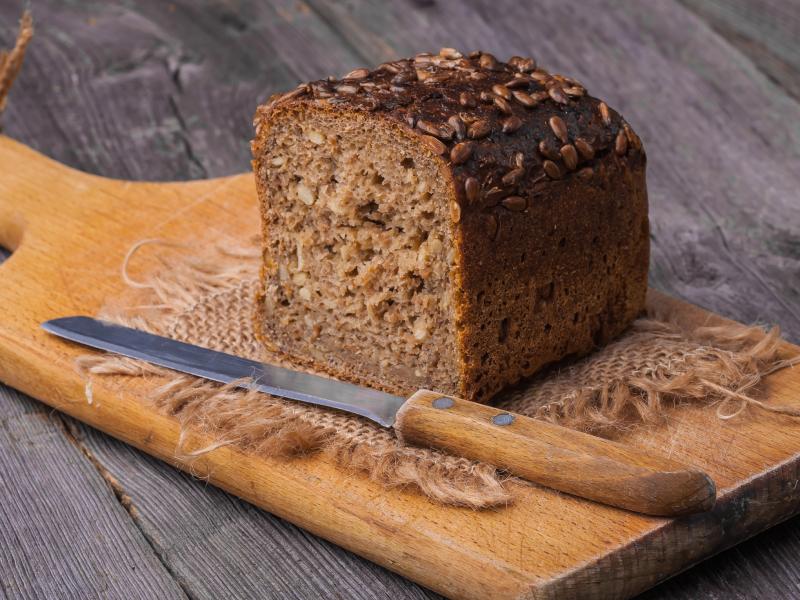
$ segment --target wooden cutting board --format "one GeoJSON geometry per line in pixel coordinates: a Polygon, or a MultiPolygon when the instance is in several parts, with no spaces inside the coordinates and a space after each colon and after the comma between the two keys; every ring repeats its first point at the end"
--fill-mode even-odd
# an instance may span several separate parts
{"type": "MultiPolygon", "coordinates": [[[[113,376],[92,381],[93,402],[87,402],[86,381],[75,372],[73,360],[88,350],[51,337],[38,327],[41,321],[76,314],[92,314],[127,291],[119,268],[129,247],[145,238],[229,244],[248,240],[260,230],[252,174],[188,183],[131,183],[95,177],[68,168],[0,135],[0,245],[16,251],[0,269],[0,380],[50,405],[166,461],[203,476],[225,490],[451,598],[627,598],[684,569],[795,514],[799,510],[800,420],[752,411],[725,422],[717,417],[713,408],[685,407],[672,411],[668,426],[635,431],[617,440],[702,468],[716,481],[719,499],[713,512],[677,519],[647,517],[594,503],[535,485],[510,482],[516,500],[505,509],[480,511],[434,505],[412,489],[384,489],[360,473],[344,472],[324,456],[275,461],[221,447],[189,465],[173,458],[180,430],[176,421],[148,411],[142,398],[148,393],[147,381],[125,387],[113,376]]],[[[787,369],[767,377],[768,404],[800,404],[800,372],[787,369]]],[[[664,309],[677,309],[686,323],[725,323],[723,318],[652,291],[647,301],[664,309]]],[[[786,356],[800,350],[786,343],[786,356]]],[[[149,268],[144,259],[138,273],[149,268]]]]}

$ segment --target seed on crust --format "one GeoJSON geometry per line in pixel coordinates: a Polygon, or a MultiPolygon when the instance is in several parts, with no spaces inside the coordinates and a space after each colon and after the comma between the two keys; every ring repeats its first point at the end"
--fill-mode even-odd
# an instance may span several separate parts
{"type": "Polygon", "coordinates": [[[350,79],[354,80],[358,80],[363,79],[369,76],[369,69],[359,69],[349,73],[342,78],[344,80],[350,79]]]}
{"type": "Polygon", "coordinates": [[[463,141],[466,136],[466,127],[463,122],[461,118],[457,115],[451,115],[448,120],[448,124],[453,130],[455,136],[458,141],[463,141]]]}
{"type": "Polygon", "coordinates": [[[574,87],[564,87],[563,90],[569,97],[579,98],[584,96],[584,92],[582,88],[574,87]]]}
{"type": "Polygon", "coordinates": [[[527,207],[527,203],[526,199],[520,196],[511,196],[506,198],[501,201],[502,206],[512,211],[517,212],[523,211],[527,207]]]}
{"type": "Polygon", "coordinates": [[[510,104],[504,99],[500,97],[494,97],[494,104],[504,113],[508,115],[513,115],[513,111],[510,104]]]}
{"type": "Polygon", "coordinates": [[[448,136],[446,131],[430,122],[429,121],[419,120],[416,125],[417,129],[419,129],[424,132],[430,135],[434,136],[438,138],[447,139],[452,136],[448,136]]]}
{"type": "Polygon", "coordinates": [[[552,161],[557,161],[562,158],[559,150],[553,143],[548,140],[542,140],[539,145],[539,150],[543,156],[552,161]]]}
{"type": "Polygon", "coordinates": [[[600,112],[605,126],[608,127],[611,125],[611,118],[608,106],[605,102],[600,102],[599,107],[600,112]]]}
{"type": "Polygon", "coordinates": [[[553,162],[549,160],[544,161],[544,170],[547,175],[553,179],[561,179],[562,175],[561,171],[557,165],[553,162]]]}
{"type": "Polygon", "coordinates": [[[548,74],[537,71],[533,71],[535,72],[530,73],[530,77],[534,80],[538,82],[543,85],[552,80],[552,76],[548,74]]]}
{"type": "Polygon", "coordinates": [[[446,147],[441,141],[434,137],[427,135],[423,135],[422,139],[426,144],[435,154],[439,155],[443,155],[446,151],[446,147]]]}
{"type": "Polygon", "coordinates": [[[567,128],[563,120],[558,116],[552,116],[549,121],[551,128],[555,134],[564,144],[568,144],[568,133],[567,128]]]}
{"type": "Polygon", "coordinates": [[[523,166],[524,156],[521,152],[516,154],[515,159],[515,164],[519,167],[521,168],[523,166]]]}
{"type": "Polygon", "coordinates": [[[585,167],[577,172],[576,176],[585,182],[590,181],[593,177],[594,173],[591,167],[585,167]]]}
{"type": "Polygon", "coordinates": [[[547,92],[541,91],[542,92],[537,92],[530,94],[531,98],[538,102],[541,102],[549,98],[549,94],[547,92]]]}
{"type": "Polygon", "coordinates": [[[414,57],[413,62],[416,64],[430,63],[432,56],[430,53],[420,53],[414,57]]]}
{"type": "Polygon", "coordinates": [[[378,69],[382,69],[387,71],[392,74],[398,73],[402,70],[399,66],[392,62],[383,63],[379,65],[378,69]]]}
{"type": "Polygon", "coordinates": [[[467,108],[475,108],[477,105],[477,100],[474,95],[469,92],[462,92],[459,101],[462,107],[467,108]]]}
{"type": "Polygon", "coordinates": [[[483,118],[481,116],[473,113],[462,112],[458,114],[461,119],[467,127],[471,124],[483,118]]]}
{"type": "Polygon", "coordinates": [[[537,64],[534,59],[528,58],[530,59],[524,59],[515,66],[521,72],[526,73],[531,72],[536,70],[537,64]]]}
{"type": "Polygon", "coordinates": [[[518,56],[514,56],[507,61],[507,64],[516,68],[517,64],[524,59],[518,56]]]}
{"type": "Polygon", "coordinates": [[[464,58],[464,54],[463,54],[455,49],[450,47],[442,47],[439,52],[439,56],[449,60],[454,60],[464,58]]]}
{"type": "Polygon", "coordinates": [[[583,158],[587,160],[591,160],[594,156],[594,149],[588,141],[583,138],[576,138],[574,145],[579,153],[583,158]]]}
{"type": "Polygon", "coordinates": [[[578,156],[575,147],[571,145],[564,145],[560,150],[562,156],[566,166],[570,170],[575,170],[577,166],[578,160],[578,156]]]}
{"type": "Polygon", "coordinates": [[[520,182],[523,177],[525,173],[523,168],[518,167],[511,171],[506,174],[502,179],[503,184],[506,186],[512,186],[516,185],[520,182]]]}
{"type": "Polygon", "coordinates": [[[267,109],[274,105],[283,95],[282,93],[276,93],[271,95],[263,106],[264,109],[267,109]]]}
{"type": "Polygon", "coordinates": [[[492,91],[498,96],[508,101],[510,101],[512,98],[511,92],[503,85],[497,84],[493,86],[492,91]]]}
{"type": "Polygon", "coordinates": [[[308,93],[308,87],[304,85],[282,95],[276,103],[280,102],[281,103],[289,101],[302,96],[308,93]]]}
{"type": "Polygon", "coordinates": [[[461,164],[466,162],[472,155],[474,151],[474,143],[471,141],[466,141],[460,143],[453,147],[450,153],[451,161],[455,164],[461,164]]]}
{"type": "Polygon", "coordinates": [[[351,95],[355,95],[361,90],[360,86],[353,84],[339,84],[333,87],[338,92],[344,94],[351,95]]]}
{"type": "Polygon", "coordinates": [[[487,136],[491,133],[491,126],[488,120],[482,119],[475,122],[468,127],[467,137],[471,139],[480,139],[487,136]]]}
{"type": "Polygon", "coordinates": [[[492,55],[487,53],[483,53],[479,59],[479,63],[480,67],[492,70],[494,66],[498,64],[497,59],[492,55]]]}
{"type": "Polygon", "coordinates": [[[626,154],[628,147],[628,142],[624,130],[620,130],[617,136],[615,144],[615,150],[617,155],[622,156],[626,154]]]}
{"type": "Polygon", "coordinates": [[[390,81],[395,84],[405,84],[413,82],[418,79],[417,74],[415,70],[405,70],[395,75],[390,81]]]}
{"type": "Polygon", "coordinates": [[[452,218],[453,222],[458,223],[460,219],[461,215],[461,208],[459,204],[455,201],[451,201],[449,206],[451,218],[452,218]]]}
{"type": "Polygon", "coordinates": [[[502,127],[502,131],[507,134],[512,134],[516,132],[523,124],[522,120],[517,117],[512,115],[504,122],[502,127]]]}
{"type": "Polygon", "coordinates": [[[629,145],[635,149],[641,149],[642,147],[641,140],[638,136],[626,122],[623,126],[629,145]]]}
{"type": "Polygon", "coordinates": [[[514,98],[521,104],[527,108],[535,108],[539,103],[535,100],[528,94],[522,91],[514,91],[512,93],[514,98]]]}
{"type": "Polygon", "coordinates": [[[479,72],[475,71],[477,72],[472,72],[469,74],[469,78],[476,81],[483,80],[487,79],[489,77],[484,73],[479,72]]]}
{"type": "Polygon", "coordinates": [[[567,95],[560,86],[553,86],[548,90],[549,96],[555,101],[559,103],[564,104],[568,103],[569,99],[567,95]]]}
{"type": "Polygon", "coordinates": [[[488,214],[490,215],[486,215],[486,220],[488,237],[493,241],[496,239],[499,227],[497,219],[494,215],[488,214]]]}
{"type": "Polygon", "coordinates": [[[480,97],[480,101],[483,103],[488,104],[492,104],[497,97],[495,94],[488,92],[483,91],[485,92],[481,92],[480,97]]]}
{"type": "Polygon", "coordinates": [[[504,84],[504,88],[511,89],[525,88],[529,86],[532,80],[530,78],[523,76],[519,76],[521,74],[516,74],[520,77],[518,77],[504,84]]]}
{"type": "Polygon", "coordinates": [[[467,200],[471,202],[475,200],[478,196],[480,192],[480,185],[476,178],[471,177],[466,180],[465,185],[465,193],[467,200]]]}
{"type": "Polygon", "coordinates": [[[414,128],[416,125],[418,118],[418,114],[415,112],[410,112],[406,114],[406,121],[410,127],[414,128]]]}

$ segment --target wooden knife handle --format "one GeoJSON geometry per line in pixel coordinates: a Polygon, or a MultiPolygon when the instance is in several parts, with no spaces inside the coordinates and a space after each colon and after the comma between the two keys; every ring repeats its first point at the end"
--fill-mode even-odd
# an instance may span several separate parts
{"type": "Polygon", "coordinates": [[[396,416],[394,427],[402,440],[415,445],[432,447],[448,453],[492,464],[522,478],[574,495],[645,514],[665,516],[678,516],[710,510],[716,502],[716,485],[703,471],[620,444],[490,407],[421,389],[409,399],[396,416]]]}

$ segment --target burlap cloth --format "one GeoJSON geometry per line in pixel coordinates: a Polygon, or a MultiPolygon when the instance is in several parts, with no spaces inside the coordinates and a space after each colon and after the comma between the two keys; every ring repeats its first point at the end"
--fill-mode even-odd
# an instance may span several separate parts
{"type": "MultiPolygon", "coordinates": [[[[727,327],[684,330],[667,315],[649,315],[636,321],[624,334],[590,356],[535,378],[502,395],[495,404],[500,408],[603,436],[624,428],[657,425],[675,404],[716,404],[719,418],[732,419],[748,408],[798,415],[796,409],[766,406],[759,401],[761,377],[794,361],[779,360],[780,333],[776,327],[770,330],[733,325],[727,327]]],[[[334,410],[298,403],[231,386],[221,385],[110,354],[81,357],[77,363],[87,378],[100,376],[155,377],[162,381],[148,399],[156,410],[179,420],[183,432],[176,453],[183,458],[200,455],[222,445],[285,459],[313,452],[325,452],[344,468],[366,471],[373,480],[387,486],[416,486],[425,496],[445,504],[484,508],[510,502],[505,475],[491,466],[426,449],[400,444],[392,431],[367,419],[334,410]],[[185,447],[189,431],[203,433],[213,442],[207,447],[190,451],[185,447]]],[[[269,352],[253,334],[259,253],[255,247],[237,249],[217,248],[211,257],[165,259],[143,284],[129,279],[123,266],[123,275],[135,293],[113,308],[106,308],[100,317],[215,350],[296,369],[269,352]]],[[[146,240],[132,249],[128,259],[143,244],[160,240],[146,240]]]]}

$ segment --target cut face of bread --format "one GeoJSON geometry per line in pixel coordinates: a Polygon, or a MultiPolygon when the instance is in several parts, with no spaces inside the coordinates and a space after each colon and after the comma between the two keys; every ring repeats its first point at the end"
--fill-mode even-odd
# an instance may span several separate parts
{"type": "Polygon", "coordinates": [[[452,221],[447,210],[450,179],[436,156],[391,121],[352,115],[348,118],[306,104],[287,108],[272,120],[258,168],[265,247],[261,325],[263,337],[285,354],[373,387],[409,394],[422,387],[455,394],[460,380],[454,311],[452,272],[456,254],[452,221]]]}

